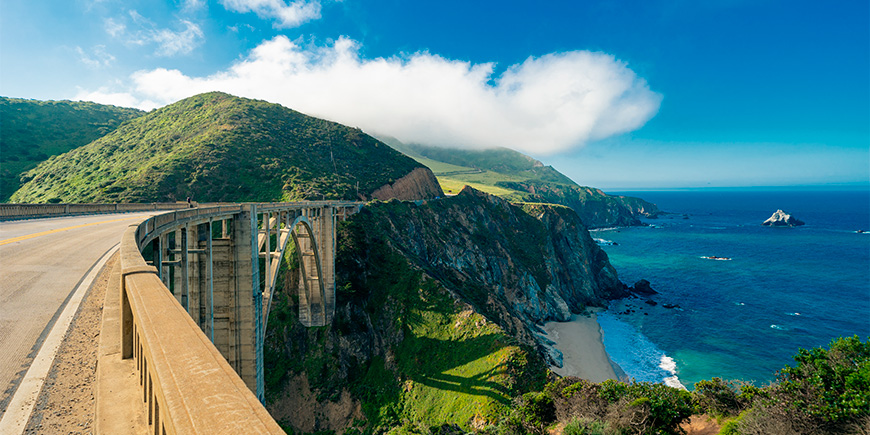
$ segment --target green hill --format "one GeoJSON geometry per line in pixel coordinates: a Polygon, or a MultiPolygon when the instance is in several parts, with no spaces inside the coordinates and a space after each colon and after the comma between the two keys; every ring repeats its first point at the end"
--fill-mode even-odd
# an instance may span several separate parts
{"type": "Polygon", "coordinates": [[[102,138],[62,155],[51,158],[25,174],[22,187],[10,198],[15,202],[140,202],[184,200],[188,196],[199,202],[224,201],[268,201],[314,199],[346,199],[369,198],[376,189],[399,179],[422,165],[356,129],[305,115],[279,105],[215,92],[195,96],[156,110],[128,122],[102,138]]]}
{"type": "Polygon", "coordinates": [[[598,189],[579,185],[557,170],[521,153],[505,148],[482,150],[465,150],[424,146],[413,144],[405,144],[393,138],[381,138],[385,143],[432,169],[447,195],[458,193],[466,185],[504,198],[512,202],[550,203],[568,206],[575,210],[587,226],[594,228],[599,227],[641,225],[639,217],[654,217],[660,213],[655,205],[638,198],[608,195],[598,189]]]}
{"type": "Polygon", "coordinates": [[[94,141],[112,131],[125,121],[146,113],[138,110],[85,102],[59,101],[40,101],[0,97],[0,202],[5,202],[20,185],[19,178],[22,173],[33,168],[51,156],[61,154],[94,141]]]}

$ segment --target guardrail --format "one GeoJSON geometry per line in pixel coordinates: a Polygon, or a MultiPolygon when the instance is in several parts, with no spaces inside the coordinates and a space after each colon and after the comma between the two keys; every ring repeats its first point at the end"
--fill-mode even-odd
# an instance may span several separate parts
{"type": "Polygon", "coordinates": [[[0,220],[35,218],[76,215],[145,211],[160,210],[188,209],[189,205],[185,202],[175,202],[171,203],[116,203],[94,204],[0,204],[0,220]]]}
{"type": "Polygon", "coordinates": [[[139,372],[139,381],[148,410],[148,423],[156,434],[284,433],[252,392],[156,275],[156,268],[147,265],[139,250],[137,239],[138,226],[131,226],[124,234],[121,245],[121,323],[122,357],[133,357],[139,372]]]}

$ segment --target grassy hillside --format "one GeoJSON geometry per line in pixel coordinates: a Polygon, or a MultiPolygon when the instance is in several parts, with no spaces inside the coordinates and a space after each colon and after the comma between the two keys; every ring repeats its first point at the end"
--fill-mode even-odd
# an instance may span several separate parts
{"type": "Polygon", "coordinates": [[[446,194],[457,194],[467,185],[479,190],[516,202],[552,203],[572,207],[589,227],[600,227],[634,225],[640,224],[639,217],[653,217],[659,213],[655,205],[637,198],[608,195],[598,189],[578,185],[572,180],[555,169],[519,152],[504,148],[485,150],[465,150],[450,148],[442,148],[403,143],[393,138],[381,138],[385,143],[432,169],[446,194]]]}
{"type": "MultiPolygon", "coordinates": [[[[391,225],[406,227],[405,219],[418,212],[435,219],[453,219],[437,212],[445,201],[451,209],[463,209],[460,197],[418,205],[393,201],[372,203],[340,227],[337,261],[337,311],[333,324],[322,328],[305,328],[298,323],[293,271],[286,267],[280,278],[283,288],[270,315],[265,346],[265,365],[267,405],[277,420],[296,433],[346,429],[339,424],[345,420],[332,413],[320,418],[316,426],[305,429],[303,415],[311,409],[291,408],[282,401],[293,403],[301,384],[292,380],[302,375],[321,403],[334,402],[347,393],[360,407],[363,416],[350,423],[366,433],[382,433],[391,429],[416,433],[447,424],[454,424],[468,431],[495,422],[509,411],[512,399],[530,390],[542,388],[546,379],[546,367],[535,350],[506,331],[469,300],[486,301],[486,296],[462,297],[472,292],[489,293],[492,289],[479,285],[456,285],[432,277],[392,245],[391,225]]],[[[529,217],[533,226],[541,224],[529,217]]],[[[478,207],[485,203],[477,198],[478,207]]],[[[445,233],[439,228],[434,234],[445,233]]]]}
{"type": "Polygon", "coordinates": [[[139,110],[84,102],[58,101],[40,101],[0,97],[0,202],[5,202],[20,185],[19,178],[22,173],[33,168],[51,156],[58,155],[87,144],[113,131],[124,121],[140,116],[145,113],[139,110]]]}
{"type": "Polygon", "coordinates": [[[367,197],[377,188],[402,177],[421,165],[356,129],[305,115],[279,105],[215,92],[195,96],[156,110],[133,120],[92,143],[48,160],[25,174],[23,186],[10,198],[15,202],[140,202],[184,200],[188,195],[197,201],[269,201],[311,199],[353,199],[367,197]]]}

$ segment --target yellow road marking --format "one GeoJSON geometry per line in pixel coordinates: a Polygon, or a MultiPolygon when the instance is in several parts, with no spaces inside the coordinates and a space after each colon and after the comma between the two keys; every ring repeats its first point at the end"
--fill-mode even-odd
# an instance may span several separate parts
{"type": "Polygon", "coordinates": [[[79,228],[127,220],[136,219],[141,219],[140,215],[135,217],[131,217],[84,224],[69,227],[50,230],[38,233],[31,234],[12,238],[0,241],[0,246],[37,237],[79,228]]]}

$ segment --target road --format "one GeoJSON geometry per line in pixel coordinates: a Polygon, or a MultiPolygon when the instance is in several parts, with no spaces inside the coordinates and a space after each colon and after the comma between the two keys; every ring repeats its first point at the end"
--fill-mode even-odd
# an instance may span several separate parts
{"type": "Polygon", "coordinates": [[[77,285],[104,254],[118,244],[124,231],[129,225],[137,223],[155,212],[147,212],[38,219],[0,223],[0,350],[0,415],[5,411],[6,406],[50,329],[48,327],[59,313],[77,285]]]}

